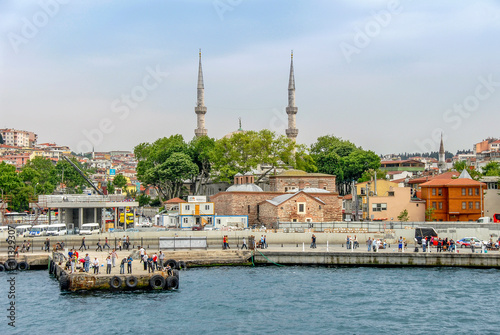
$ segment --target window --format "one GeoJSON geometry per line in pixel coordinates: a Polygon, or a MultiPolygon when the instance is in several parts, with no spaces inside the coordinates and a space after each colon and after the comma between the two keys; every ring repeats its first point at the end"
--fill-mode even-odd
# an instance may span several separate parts
{"type": "MultiPolygon", "coordinates": [[[[466,209],[467,207],[467,203],[466,202],[462,202],[462,209],[466,209]]],[[[465,190],[464,188],[463,190],[465,190]]]]}
{"type": "Polygon", "coordinates": [[[185,205],[185,210],[188,211],[189,211],[190,207],[189,205],[185,205]]]}
{"type": "Polygon", "coordinates": [[[473,195],[473,190],[474,189],[470,188],[468,190],[468,195],[471,196],[473,195]]]}
{"type": "Polygon", "coordinates": [[[205,210],[208,210],[206,211],[210,210],[210,205],[205,205],[205,210]]]}
{"type": "Polygon", "coordinates": [[[436,194],[436,188],[432,188],[432,195],[435,196],[436,194]]]}
{"type": "Polygon", "coordinates": [[[441,196],[442,196],[442,188],[439,188],[438,191],[438,195],[441,196]]]}
{"type": "Polygon", "coordinates": [[[297,219],[292,219],[292,222],[297,222],[297,219]]]}
{"type": "Polygon", "coordinates": [[[441,209],[443,208],[443,203],[441,202],[438,203],[438,208],[441,209]]]}
{"type": "Polygon", "coordinates": [[[479,188],[475,188],[475,195],[478,196],[479,194],[479,188]]]}
{"type": "Polygon", "coordinates": [[[221,219],[217,219],[216,221],[218,226],[219,225],[221,224],[221,219]]]}
{"type": "Polygon", "coordinates": [[[188,217],[184,217],[183,219],[183,223],[189,223],[189,218],[188,217]]]}
{"type": "Polygon", "coordinates": [[[298,213],[300,214],[304,214],[306,212],[305,209],[305,203],[298,203],[298,213]]]}
{"type": "Polygon", "coordinates": [[[480,209],[480,202],[475,202],[475,207],[476,209],[480,209]]]}
{"type": "Polygon", "coordinates": [[[312,219],[310,218],[306,218],[306,222],[312,222],[312,219]]]}
{"type": "Polygon", "coordinates": [[[462,188],[462,195],[465,196],[466,194],[466,189],[464,188],[462,188]]]}
{"type": "Polygon", "coordinates": [[[469,209],[473,209],[473,202],[469,202],[469,209]]]}
{"type": "Polygon", "coordinates": [[[250,205],[247,206],[248,213],[250,213],[250,205]]]}
{"type": "Polygon", "coordinates": [[[372,211],[377,212],[383,211],[387,210],[387,204],[385,203],[381,203],[377,204],[372,204],[372,211]]]}
{"type": "Polygon", "coordinates": [[[436,202],[432,202],[432,208],[436,209],[437,207],[436,206],[436,202]]]}

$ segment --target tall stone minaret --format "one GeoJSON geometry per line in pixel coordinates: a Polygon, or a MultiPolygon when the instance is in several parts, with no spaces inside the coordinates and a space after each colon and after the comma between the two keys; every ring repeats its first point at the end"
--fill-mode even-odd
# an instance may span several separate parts
{"type": "Polygon", "coordinates": [[[442,171],[446,170],[446,163],[444,146],[443,141],[443,134],[441,134],[441,140],[440,144],[439,155],[438,168],[442,171]]]}
{"type": "Polygon", "coordinates": [[[205,115],[207,111],[207,107],[204,104],[204,89],[203,76],[201,58],[201,48],[199,54],[199,71],[198,75],[197,94],[197,104],[195,108],[195,112],[197,116],[197,127],[195,130],[195,136],[199,137],[207,135],[207,130],[205,127],[205,115]]]}
{"type": "Polygon", "coordinates": [[[287,137],[291,139],[295,142],[298,134],[298,130],[296,127],[296,116],[298,109],[295,105],[295,85],[293,63],[293,50],[291,53],[291,60],[289,81],[288,94],[288,105],[286,108],[286,112],[288,115],[288,129],[286,129],[286,133],[287,137]]]}

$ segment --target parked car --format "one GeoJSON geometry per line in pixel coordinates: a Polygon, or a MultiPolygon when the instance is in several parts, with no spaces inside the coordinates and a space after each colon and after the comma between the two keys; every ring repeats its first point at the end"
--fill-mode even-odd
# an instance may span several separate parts
{"type": "Polygon", "coordinates": [[[194,231],[198,231],[202,230],[202,226],[198,224],[194,225],[190,228],[194,231]]]}
{"type": "Polygon", "coordinates": [[[483,241],[478,238],[474,237],[467,237],[457,241],[456,244],[462,248],[467,247],[465,248],[469,248],[471,243],[471,239],[474,239],[474,245],[476,248],[480,248],[481,246],[481,242],[486,245],[488,243],[487,241],[483,241]]]}
{"type": "Polygon", "coordinates": [[[207,231],[217,230],[218,229],[213,226],[215,225],[205,225],[203,229],[207,231]]]}

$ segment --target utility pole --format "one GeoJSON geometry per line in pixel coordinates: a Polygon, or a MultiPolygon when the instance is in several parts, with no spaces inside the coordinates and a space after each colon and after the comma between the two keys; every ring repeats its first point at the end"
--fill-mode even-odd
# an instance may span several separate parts
{"type": "Polygon", "coordinates": [[[367,181],[366,190],[366,195],[367,205],[366,210],[367,214],[367,218],[368,222],[370,220],[370,216],[369,201],[370,184],[372,183],[368,182],[367,181]]]}

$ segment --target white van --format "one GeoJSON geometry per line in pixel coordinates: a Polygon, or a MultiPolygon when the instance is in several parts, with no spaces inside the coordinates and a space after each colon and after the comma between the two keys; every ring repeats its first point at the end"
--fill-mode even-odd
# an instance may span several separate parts
{"type": "Polygon", "coordinates": [[[52,236],[59,236],[66,235],[67,233],[67,229],[65,224],[53,224],[49,226],[47,231],[47,235],[52,236]]]}
{"type": "Polygon", "coordinates": [[[32,228],[32,225],[20,225],[16,227],[16,232],[18,236],[20,236],[24,237],[29,236],[30,229],[32,228]]]}
{"type": "Polygon", "coordinates": [[[43,225],[36,225],[31,228],[29,234],[30,237],[43,236],[45,236],[49,225],[43,225]]]}
{"type": "Polygon", "coordinates": [[[100,232],[100,225],[97,223],[84,223],[86,224],[82,224],[80,229],[79,232],[80,235],[86,235],[99,234],[100,232]]]}

